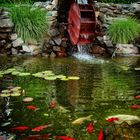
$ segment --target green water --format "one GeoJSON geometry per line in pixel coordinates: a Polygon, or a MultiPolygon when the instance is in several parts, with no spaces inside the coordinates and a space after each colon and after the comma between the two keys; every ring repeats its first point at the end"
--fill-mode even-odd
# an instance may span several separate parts
{"type": "Polygon", "coordinates": [[[139,128],[126,125],[116,125],[113,123],[109,123],[105,120],[108,116],[120,114],[134,115],[140,117],[140,109],[131,109],[130,106],[140,104],[140,99],[136,99],[133,97],[140,94],[140,71],[135,69],[136,67],[140,67],[140,58],[136,57],[125,58],[107,59],[100,60],[98,59],[92,61],[88,60],[84,61],[73,58],[57,58],[53,59],[33,57],[0,57],[0,70],[5,70],[9,68],[15,68],[22,71],[31,73],[31,74],[47,70],[52,70],[56,74],[62,74],[68,76],[79,76],[81,80],[74,80],[64,81],[58,80],[48,81],[44,79],[35,77],[31,75],[22,77],[9,74],[5,75],[0,80],[0,91],[10,86],[19,86],[24,90],[24,94],[18,97],[8,97],[6,98],[0,97],[0,132],[14,134],[17,140],[23,139],[28,136],[37,134],[41,135],[45,134],[49,134],[51,140],[55,139],[55,136],[61,135],[73,137],[77,140],[96,140],[100,129],[111,131],[106,138],[106,140],[127,140],[131,139],[136,140],[140,140],[139,128]],[[86,120],[81,124],[74,125],[72,122],[79,118],[88,116],[92,115],[90,119],[86,120]],[[29,127],[29,130],[23,131],[17,131],[11,132],[11,128],[24,125],[29,127]],[[94,122],[94,131],[91,135],[86,131],[86,127],[90,122],[94,122]],[[30,131],[34,127],[47,124],[50,126],[38,132],[30,131]],[[26,97],[32,97],[34,98],[33,102],[27,103],[23,103],[22,100],[26,97]],[[36,106],[38,110],[32,110],[25,108],[29,105],[36,106]],[[55,106],[52,110],[49,106],[51,100],[55,100],[55,106]]]}

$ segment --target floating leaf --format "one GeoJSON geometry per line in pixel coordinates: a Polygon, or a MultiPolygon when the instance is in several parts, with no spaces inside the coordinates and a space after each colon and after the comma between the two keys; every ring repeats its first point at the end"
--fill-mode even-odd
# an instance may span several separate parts
{"type": "Polygon", "coordinates": [[[5,93],[10,93],[10,90],[3,90],[0,92],[5,93]]]}
{"type": "Polygon", "coordinates": [[[16,91],[21,90],[21,87],[15,87],[10,90],[12,91],[16,91]]]}
{"type": "Polygon", "coordinates": [[[29,73],[19,73],[18,77],[19,76],[29,76],[31,74],[29,73]]]}
{"type": "Polygon", "coordinates": [[[56,75],[56,78],[61,78],[59,79],[63,78],[66,78],[66,76],[62,75],[56,75]]]}
{"type": "Polygon", "coordinates": [[[136,70],[140,70],[140,68],[133,68],[136,70]]]}
{"type": "Polygon", "coordinates": [[[36,73],[31,75],[33,75],[33,76],[41,78],[45,76],[41,73],[36,73]]]}
{"type": "Polygon", "coordinates": [[[61,78],[60,80],[64,81],[68,81],[70,79],[66,78],[61,78]]]}
{"type": "Polygon", "coordinates": [[[49,76],[44,78],[46,80],[56,80],[56,77],[54,76],[49,76]]]}
{"type": "Polygon", "coordinates": [[[22,95],[19,93],[12,93],[11,96],[15,96],[14,97],[22,95]]]}
{"type": "Polygon", "coordinates": [[[4,76],[0,74],[0,78],[2,78],[4,76]]]}
{"type": "Polygon", "coordinates": [[[0,94],[1,97],[8,97],[12,94],[0,94]]]}
{"type": "Polygon", "coordinates": [[[79,80],[80,78],[81,77],[73,76],[69,76],[68,79],[71,80],[79,80]]]}
{"type": "Polygon", "coordinates": [[[11,73],[13,74],[11,75],[15,75],[17,76],[21,73],[19,71],[15,71],[11,73]]]}
{"type": "Polygon", "coordinates": [[[50,115],[46,113],[43,115],[47,117],[50,115]]]}

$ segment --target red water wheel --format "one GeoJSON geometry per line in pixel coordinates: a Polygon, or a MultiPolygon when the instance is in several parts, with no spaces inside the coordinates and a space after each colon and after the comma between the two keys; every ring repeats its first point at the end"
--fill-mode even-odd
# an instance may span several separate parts
{"type": "Polygon", "coordinates": [[[72,44],[75,45],[79,44],[81,45],[90,44],[94,41],[95,35],[96,20],[95,13],[93,6],[89,4],[82,4],[72,3],[70,7],[70,9],[68,15],[68,31],[70,38],[72,44]]]}

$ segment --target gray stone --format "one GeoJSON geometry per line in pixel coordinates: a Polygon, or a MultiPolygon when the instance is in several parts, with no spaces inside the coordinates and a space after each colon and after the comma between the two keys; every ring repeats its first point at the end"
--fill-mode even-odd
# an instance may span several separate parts
{"type": "Polygon", "coordinates": [[[12,28],[0,28],[0,32],[3,33],[10,33],[12,30],[12,28]]]}
{"type": "Polygon", "coordinates": [[[114,47],[112,43],[112,41],[111,41],[107,40],[109,41],[104,41],[105,45],[108,47],[114,47]]]}
{"type": "Polygon", "coordinates": [[[13,41],[17,39],[17,35],[18,34],[14,33],[10,35],[9,38],[12,42],[13,41]]]}
{"type": "Polygon", "coordinates": [[[5,12],[7,11],[3,12],[0,14],[0,19],[4,19],[9,18],[9,12],[5,12]]]}
{"type": "Polygon", "coordinates": [[[53,46],[53,51],[61,51],[61,48],[58,46],[53,46]]]}
{"type": "Polygon", "coordinates": [[[24,42],[21,38],[17,38],[16,40],[12,42],[13,47],[17,47],[22,45],[24,42]]]}
{"type": "Polygon", "coordinates": [[[0,43],[0,47],[6,44],[6,40],[1,40],[0,43]]]}
{"type": "Polygon", "coordinates": [[[0,33],[0,40],[3,39],[7,39],[8,38],[8,34],[4,33],[0,33]]]}
{"type": "Polygon", "coordinates": [[[140,4],[138,3],[132,3],[131,6],[131,8],[135,9],[136,13],[138,11],[140,11],[140,4]]]}
{"type": "Polygon", "coordinates": [[[12,55],[17,55],[18,54],[18,50],[14,48],[12,48],[11,51],[12,51],[12,55]]]}
{"type": "Polygon", "coordinates": [[[52,58],[56,57],[56,55],[53,51],[50,55],[51,59],[52,58]]]}
{"type": "Polygon", "coordinates": [[[61,33],[57,30],[59,29],[53,29],[49,30],[49,36],[53,37],[59,35],[61,33]]]}
{"type": "Polygon", "coordinates": [[[52,11],[51,10],[52,14],[53,17],[57,17],[58,16],[58,12],[56,11],[52,11]]]}
{"type": "Polygon", "coordinates": [[[114,53],[122,55],[125,54],[123,55],[128,54],[138,54],[138,49],[136,46],[135,48],[133,44],[117,44],[116,47],[116,52],[114,53]]]}
{"type": "Polygon", "coordinates": [[[10,28],[14,26],[13,22],[9,19],[3,19],[1,20],[0,21],[0,28],[5,28],[10,27],[10,28]]]}
{"type": "Polygon", "coordinates": [[[25,52],[29,52],[30,54],[31,51],[29,47],[27,45],[23,44],[22,46],[22,50],[25,52]]]}
{"type": "Polygon", "coordinates": [[[60,45],[62,41],[63,40],[59,37],[57,37],[53,38],[53,39],[56,44],[56,45],[60,45]]]}

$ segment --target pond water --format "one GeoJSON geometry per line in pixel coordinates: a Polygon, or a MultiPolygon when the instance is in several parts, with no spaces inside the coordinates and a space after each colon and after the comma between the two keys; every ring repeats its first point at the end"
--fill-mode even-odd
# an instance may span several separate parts
{"type": "Polygon", "coordinates": [[[128,125],[126,121],[120,124],[115,124],[115,121],[107,121],[106,118],[113,115],[123,114],[124,115],[132,115],[140,117],[140,111],[139,109],[140,101],[139,97],[140,93],[140,58],[136,57],[110,59],[102,58],[94,58],[90,60],[86,59],[77,59],[73,57],[67,58],[57,58],[53,59],[37,57],[0,57],[0,71],[4,73],[0,79],[0,85],[1,95],[3,94],[2,91],[11,87],[21,87],[21,96],[16,96],[0,97],[0,140],[3,139],[5,135],[11,135],[15,137],[12,139],[23,140],[45,139],[56,140],[54,139],[63,140],[80,140],[102,140],[102,133],[105,140],[140,140],[140,123],[136,123],[135,125],[128,125]],[[67,77],[63,79],[49,80],[43,78],[45,77],[35,77],[33,74],[47,70],[52,71],[53,75],[63,75],[67,77]],[[32,75],[19,75],[3,72],[9,68],[13,68],[21,72],[27,72],[32,75]],[[33,97],[33,102],[23,102],[24,97],[33,97]],[[68,81],[67,76],[76,76],[76,78],[68,81]],[[136,109],[134,105],[137,105],[136,109]]]}

